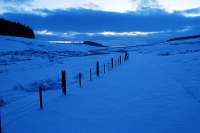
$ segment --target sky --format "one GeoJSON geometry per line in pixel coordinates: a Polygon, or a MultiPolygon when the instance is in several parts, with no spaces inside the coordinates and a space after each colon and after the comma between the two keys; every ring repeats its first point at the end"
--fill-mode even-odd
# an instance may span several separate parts
{"type": "Polygon", "coordinates": [[[166,34],[164,35],[173,34],[199,34],[200,12],[200,0],[58,0],[54,1],[46,0],[0,0],[0,17],[19,22],[24,23],[32,27],[37,35],[43,35],[51,37],[56,36],[61,36],[67,38],[89,38],[94,37],[102,39],[101,37],[133,37],[150,36],[158,34],[166,34]]]}
{"type": "Polygon", "coordinates": [[[119,12],[136,11],[142,8],[147,7],[160,8],[165,10],[168,12],[181,11],[200,7],[200,0],[58,0],[54,1],[44,0],[0,0],[0,5],[1,13],[6,12],[13,10],[16,10],[21,11],[19,10],[27,11],[31,11],[39,9],[45,9],[52,10],[59,9],[78,8],[82,8],[98,10],[106,11],[119,12]]]}

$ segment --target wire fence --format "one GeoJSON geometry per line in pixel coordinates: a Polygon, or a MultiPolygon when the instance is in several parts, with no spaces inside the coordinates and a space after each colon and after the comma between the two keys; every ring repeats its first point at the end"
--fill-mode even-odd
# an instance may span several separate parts
{"type": "Polygon", "coordinates": [[[105,74],[115,69],[119,66],[127,61],[129,57],[127,50],[116,57],[115,58],[113,57],[108,60],[104,61],[105,62],[96,61],[96,64],[92,65],[91,67],[81,71],[77,70],[78,74],[77,72],[73,77],[69,78],[66,70],[61,70],[60,75],[60,79],[59,79],[55,81],[57,85],[57,89],[50,92],[49,90],[49,92],[45,90],[45,85],[41,84],[36,89],[36,91],[20,94],[17,92],[8,91],[4,93],[2,97],[9,97],[13,101],[12,104],[12,108],[8,106],[7,108],[6,104],[1,110],[0,115],[0,133],[4,133],[4,129],[8,128],[12,128],[12,125],[18,121],[20,119],[21,119],[26,116],[26,114],[39,109],[40,109],[41,112],[44,108],[47,108],[43,105],[49,103],[58,96],[58,93],[62,93],[63,96],[67,96],[71,95],[72,91],[71,87],[72,88],[82,88],[86,82],[90,82],[96,79],[100,76],[105,74]]]}

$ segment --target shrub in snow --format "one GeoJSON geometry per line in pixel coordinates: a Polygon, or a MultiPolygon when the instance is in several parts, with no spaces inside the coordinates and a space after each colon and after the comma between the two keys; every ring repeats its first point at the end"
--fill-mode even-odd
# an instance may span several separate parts
{"type": "Polygon", "coordinates": [[[162,53],[158,54],[158,55],[163,56],[167,56],[172,55],[168,52],[166,52],[162,53]]]}
{"type": "Polygon", "coordinates": [[[60,89],[60,85],[61,86],[59,81],[49,80],[42,80],[40,81],[36,81],[28,85],[23,85],[25,86],[21,85],[16,85],[14,88],[14,90],[19,90],[29,92],[34,92],[38,91],[39,87],[43,87],[41,88],[45,91],[50,90],[60,89]]]}
{"type": "Polygon", "coordinates": [[[0,107],[4,106],[6,104],[4,100],[1,98],[0,99],[0,107]]]}

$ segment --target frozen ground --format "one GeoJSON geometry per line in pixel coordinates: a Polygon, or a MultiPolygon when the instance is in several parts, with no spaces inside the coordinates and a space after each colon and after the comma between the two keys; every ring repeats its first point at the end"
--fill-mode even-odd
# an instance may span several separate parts
{"type": "MultiPolygon", "coordinates": [[[[61,46],[45,44],[41,47],[37,41],[38,45],[34,45],[36,42],[26,44],[27,46],[19,46],[9,41],[3,41],[16,47],[16,49],[1,46],[1,61],[6,60],[7,65],[1,64],[0,82],[2,86],[1,95],[2,99],[5,100],[5,105],[1,107],[3,131],[6,133],[41,133],[45,132],[50,133],[60,132],[79,133],[100,133],[104,132],[111,133],[121,132],[130,133],[134,132],[141,133],[175,133],[179,132],[184,133],[199,133],[200,129],[199,125],[200,119],[200,86],[199,82],[200,68],[200,39],[194,39],[196,40],[180,41],[150,45],[143,45],[137,46],[131,45],[128,47],[97,48],[84,46],[61,46]],[[94,65],[98,59],[102,63],[108,63],[111,57],[117,57],[121,54],[115,51],[129,50],[130,54],[130,59],[126,62],[108,73],[104,74],[90,82],[87,80],[89,68],[94,69],[94,65]],[[85,73],[83,88],[78,88],[76,82],[69,87],[68,94],[65,98],[61,93],[59,82],[60,70],[66,69],[69,76],[69,82],[73,82],[76,78],[76,73],[81,72],[85,73]],[[38,102],[38,93],[34,90],[38,84],[45,84],[49,90],[44,92],[44,110],[40,113],[38,102]],[[26,49],[40,51],[46,51],[46,55],[42,53],[33,54],[21,52],[16,56],[11,51],[23,51],[26,49]],[[66,51],[72,51],[76,53],[80,52],[85,53],[71,56],[68,52],[64,53],[66,51]],[[55,56],[54,51],[58,51],[52,62],[49,59],[49,54],[55,56]],[[87,55],[88,51],[92,51],[99,54],[87,55]],[[20,60],[30,58],[32,60],[20,60]]],[[[19,44],[24,44],[24,42],[19,42],[19,44]]]]}

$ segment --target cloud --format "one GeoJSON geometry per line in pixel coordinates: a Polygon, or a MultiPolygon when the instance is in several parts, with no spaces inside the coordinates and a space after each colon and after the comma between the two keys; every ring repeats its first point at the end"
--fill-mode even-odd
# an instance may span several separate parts
{"type": "Polygon", "coordinates": [[[195,8],[188,10],[187,10],[180,12],[182,14],[187,17],[200,17],[200,6],[199,8],[195,8]]]}
{"type": "MultiPolygon", "coordinates": [[[[94,0],[60,0],[56,1],[42,0],[18,0],[14,0],[6,1],[8,0],[3,0],[4,5],[7,7],[12,7],[16,9],[14,10],[18,10],[19,6],[24,8],[23,11],[27,11],[28,7],[29,9],[29,14],[31,10],[32,11],[34,12],[35,9],[39,9],[58,10],[64,10],[72,8],[80,8],[96,10],[106,11],[125,12],[129,10],[131,10],[131,6],[129,2],[129,0],[105,0],[107,1],[98,0],[92,1],[94,0]],[[113,4],[114,2],[114,6],[113,4]],[[27,5],[28,4],[30,5],[27,5]]],[[[8,9],[6,12],[10,12],[8,9]]]]}
{"type": "Polygon", "coordinates": [[[103,43],[109,45],[130,45],[139,43],[140,44],[147,43],[151,43],[160,42],[172,37],[175,36],[191,35],[193,34],[192,29],[195,27],[190,26],[186,26],[181,29],[175,30],[166,30],[154,32],[145,32],[141,31],[123,32],[109,31],[97,32],[79,32],[75,31],[63,32],[57,32],[45,30],[41,30],[42,32],[42,34],[36,34],[37,39],[38,38],[47,40],[55,43],[56,42],[64,43],[75,42],[81,42],[85,40],[91,40],[103,43]],[[48,35],[46,35],[44,34],[48,33],[48,35]]]}
{"type": "Polygon", "coordinates": [[[45,29],[46,30],[39,30],[37,31],[36,29],[35,33],[39,35],[45,35],[52,36],[57,34],[53,32],[51,32],[49,31],[45,29]]]}
{"type": "Polygon", "coordinates": [[[98,34],[106,36],[143,36],[152,35],[160,32],[145,32],[139,31],[125,32],[117,32],[107,31],[103,31],[105,32],[98,33],[98,34]]]}
{"type": "Polygon", "coordinates": [[[200,12],[198,13],[191,13],[183,12],[182,14],[187,17],[199,17],[200,16],[200,12]]]}
{"type": "Polygon", "coordinates": [[[30,13],[32,11],[31,4],[36,0],[0,0],[0,14],[9,13],[21,13],[25,12],[30,13]]]}
{"type": "Polygon", "coordinates": [[[109,36],[123,37],[128,36],[126,37],[131,36],[129,37],[134,36],[147,36],[157,34],[161,32],[147,32],[139,31],[123,32],[108,31],[98,32],[77,32],[73,31],[72,33],[72,31],[66,32],[57,32],[51,31],[44,29],[46,30],[37,30],[34,32],[38,35],[49,36],[55,36],[68,37],[83,36],[106,36],[111,37],[109,36]]]}
{"type": "Polygon", "coordinates": [[[137,10],[142,10],[150,8],[157,9],[155,8],[160,9],[161,7],[161,6],[157,0],[132,0],[130,1],[137,5],[137,10]]]}
{"type": "Polygon", "coordinates": [[[83,4],[84,7],[88,9],[101,9],[99,5],[98,5],[94,3],[91,2],[83,4]]]}
{"type": "Polygon", "coordinates": [[[34,14],[38,14],[37,10],[41,10],[45,9],[52,10],[64,10],[74,8],[80,8],[96,10],[105,11],[117,12],[124,13],[132,11],[139,11],[149,9],[159,9],[164,10],[170,13],[172,13],[176,11],[182,11],[188,9],[196,8],[200,6],[200,1],[198,0],[94,0],[59,0],[55,1],[43,0],[0,0],[0,14],[4,13],[15,12],[15,11],[20,12],[26,12],[34,14]],[[11,8],[13,10],[8,10],[11,8]]]}
{"type": "MultiPolygon", "coordinates": [[[[15,21],[23,23],[32,27],[36,31],[41,31],[45,29],[48,31],[58,32],[62,32],[68,34],[78,34],[75,32],[82,33],[96,33],[100,33],[110,35],[114,34],[117,35],[125,35],[134,36],[136,31],[142,32],[137,34],[156,32],[170,30],[179,30],[184,28],[187,26],[198,27],[200,21],[200,17],[187,17],[183,16],[181,12],[169,13],[158,9],[154,10],[152,9],[148,12],[155,12],[148,14],[144,15],[143,13],[129,12],[125,13],[107,12],[91,10],[81,9],[68,9],[66,10],[53,10],[55,11],[47,10],[37,10],[37,12],[45,15],[41,16],[37,14],[21,13],[7,13],[0,16],[1,17],[15,21]]],[[[40,33],[45,33],[44,31],[40,33]]]]}
{"type": "Polygon", "coordinates": [[[35,1],[33,0],[1,0],[2,2],[7,3],[22,3],[20,4],[24,3],[27,3],[35,1]]]}

